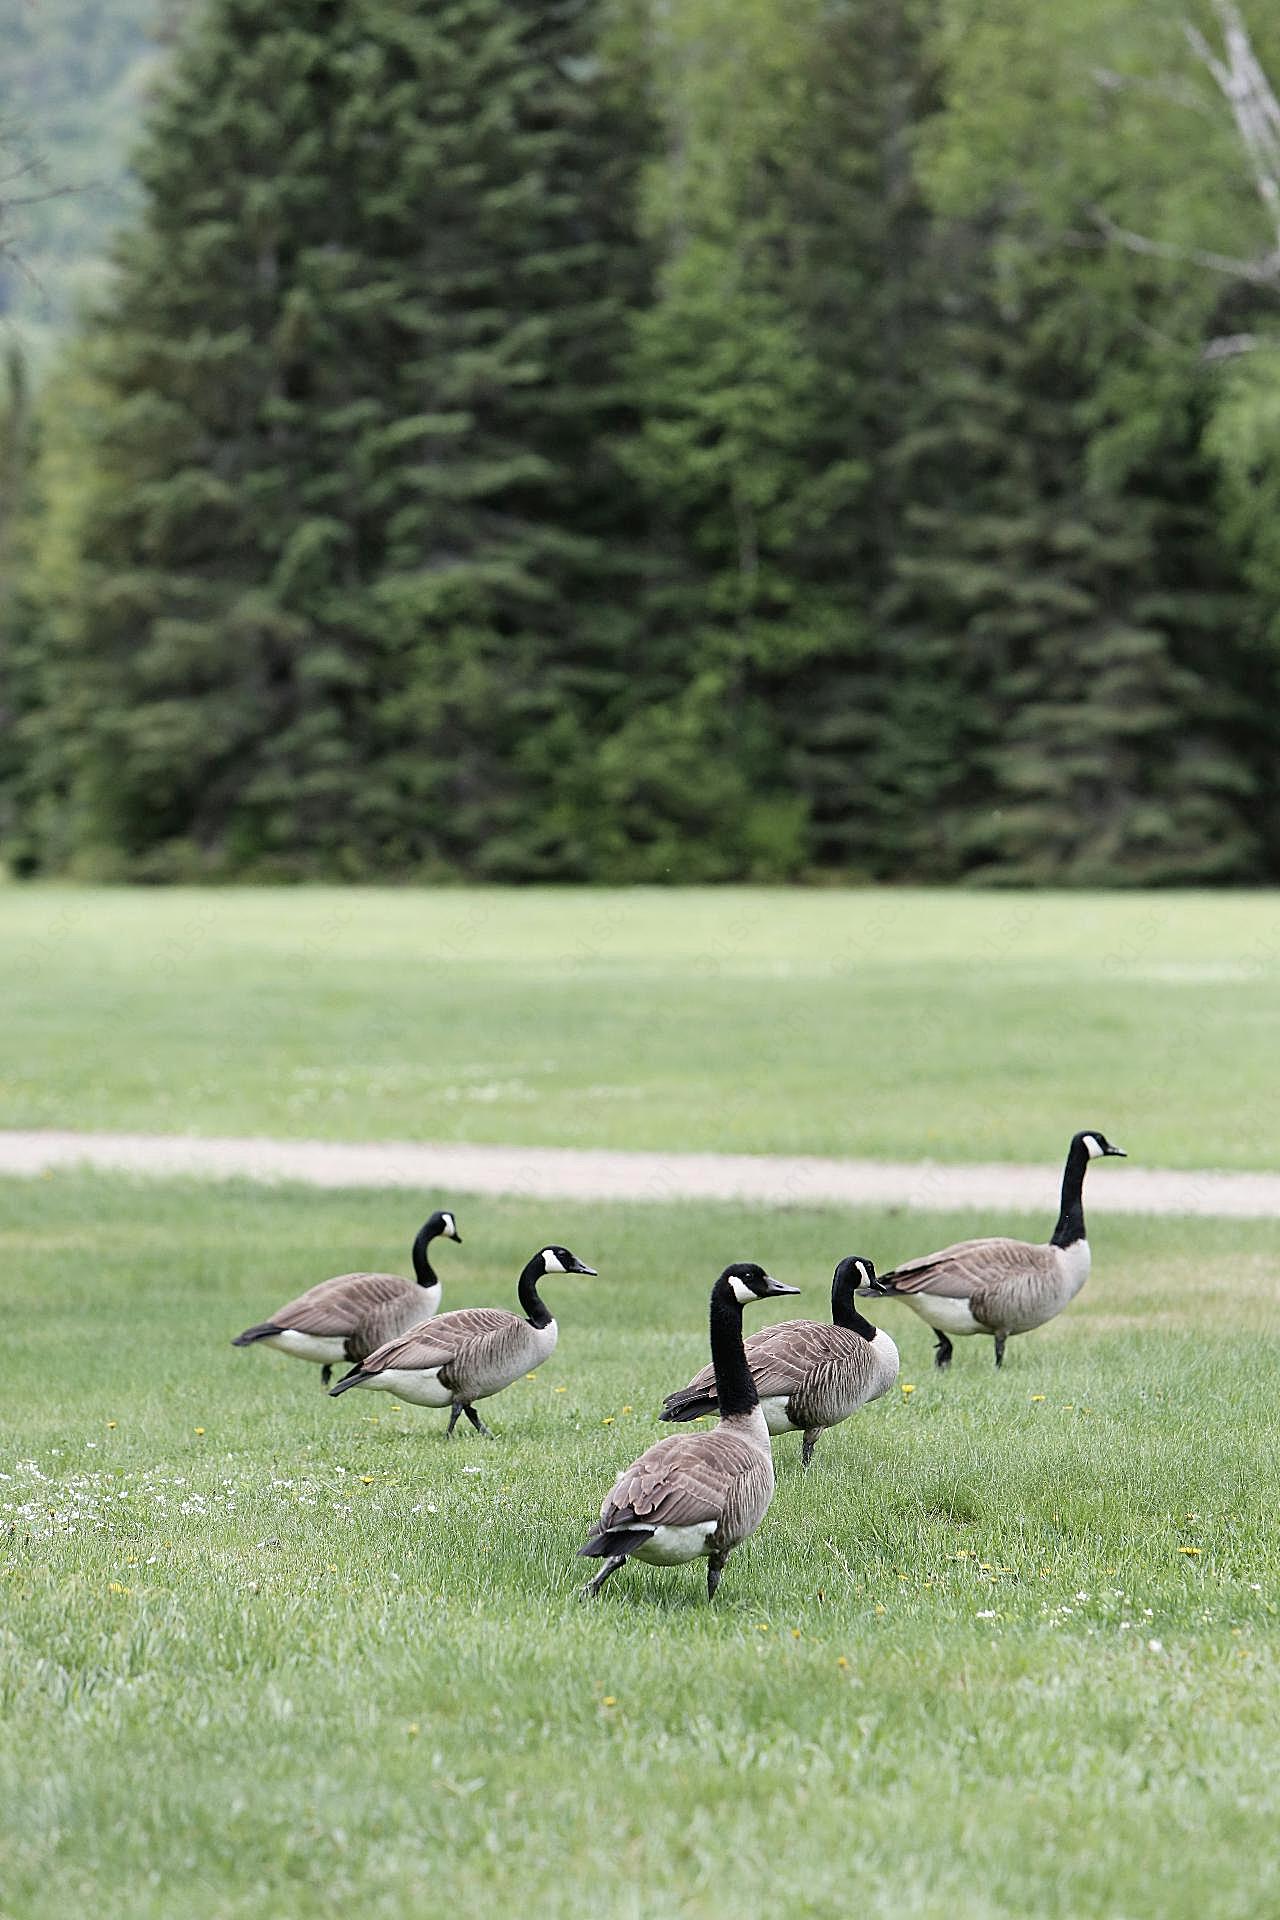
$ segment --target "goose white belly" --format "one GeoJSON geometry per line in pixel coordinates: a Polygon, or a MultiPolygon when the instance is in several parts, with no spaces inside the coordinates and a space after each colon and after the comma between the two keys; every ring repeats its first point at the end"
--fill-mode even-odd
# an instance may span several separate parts
{"type": "Polygon", "coordinates": [[[695,1524],[681,1526],[663,1525],[656,1528],[650,1540],[634,1552],[634,1558],[656,1565],[671,1565],[683,1563],[707,1554],[711,1537],[718,1523],[712,1519],[695,1524]]]}
{"type": "Polygon", "coordinates": [[[261,1343],[301,1359],[324,1365],[340,1364],[347,1358],[344,1336],[319,1336],[286,1328],[275,1335],[264,1338],[261,1343]]]}
{"type": "Polygon", "coordinates": [[[795,1424],[788,1415],[789,1396],[776,1395],[763,1398],[759,1402],[770,1436],[793,1432],[798,1430],[795,1424]]]}
{"type": "Polygon", "coordinates": [[[435,1407],[451,1406],[455,1396],[439,1379],[440,1368],[425,1369],[387,1369],[371,1376],[359,1383],[365,1388],[388,1391],[406,1403],[435,1407]]]}
{"type": "Polygon", "coordinates": [[[921,1292],[911,1294],[899,1295],[930,1327],[949,1336],[974,1334],[985,1331],[975,1319],[966,1299],[921,1292]]]}

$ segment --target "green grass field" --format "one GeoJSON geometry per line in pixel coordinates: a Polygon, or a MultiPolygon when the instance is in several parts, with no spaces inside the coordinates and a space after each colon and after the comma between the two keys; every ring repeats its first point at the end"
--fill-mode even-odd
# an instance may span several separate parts
{"type": "Polygon", "coordinates": [[[1102,1125],[1149,1166],[1273,1167],[1280,1162],[1280,1087],[1273,1067],[1280,1026],[1280,912],[1275,895],[1006,896],[897,892],[80,891],[0,888],[0,1125],[258,1133],[348,1139],[400,1138],[1056,1161],[1075,1126],[1102,1125]]]}
{"type": "Polygon", "coordinates": [[[7,1920],[244,1920],[335,1912],[683,1920],[777,1913],[789,1920],[1040,1920],[1241,1920],[1276,1909],[1280,1462],[1274,1438],[1274,1231],[1269,1225],[1115,1219],[1098,1228],[1092,1282],[1066,1317],[1012,1347],[998,1376],[987,1343],[962,1342],[949,1377],[932,1373],[928,1331],[890,1302],[879,1313],[901,1341],[904,1387],[825,1440],[802,1480],[794,1440],[779,1442],[775,1506],[707,1609],[699,1570],[627,1569],[590,1610],[578,1606],[576,1548],[614,1471],[652,1439],[658,1398],[704,1359],[706,1289],[725,1258],[757,1256],[806,1289],[800,1309],[821,1314],[833,1257],[859,1249],[887,1261],[974,1226],[973,1219],[457,1202],[465,1245],[440,1252],[447,1304],[507,1300],[525,1254],[554,1236],[602,1271],[546,1286],[563,1331],[555,1360],[487,1408],[499,1437],[442,1440],[443,1418],[369,1395],[328,1400],[312,1367],[227,1344],[241,1326],[328,1270],[403,1261],[427,1197],[145,1185],[71,1176],[0,1186],[7,1348],[0,1422],[0,1911],[7,1920]]]}

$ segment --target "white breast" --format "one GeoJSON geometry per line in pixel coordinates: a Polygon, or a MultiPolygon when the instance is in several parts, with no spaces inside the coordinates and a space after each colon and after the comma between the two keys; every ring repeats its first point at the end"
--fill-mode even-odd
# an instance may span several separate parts
{"type": "Polygon", "coordinates": [[[664,1565],[679,1564],[705,1555],[708,1550],[710,1537],[715,1531],[716,1523],[712,1520],[683,1526],[657,1526],[651,1540],[636,1551],[634,1557],[652,1564],[664,1565]]]}
{"type": "Polygon", "coordinates": [[[346,1358],[344,1340],[341,1336],[319,1336],[293,1330],[285,1330],[261,1342],[298,1358],[324,1365],[340,1363],[346,1358]]]}
{"type": "Polygon", "coordinates": [[[1083,1239],[1068,1247],[1057,1249],[1058,1264],[1069,1289],[1069,1297],[1074,1297],[1086,1283],[1091,1267],[1091,1251],[1087,1240],[1083,1239]]]}
{"type": "Polygon", "coordinates": [[[768,1431],[772,1435],[787,1433],[798,1430],[787,1415],[788,1396],[767,1396],[760,1401],[760,1407],[765,1419],[768,1431]]]}

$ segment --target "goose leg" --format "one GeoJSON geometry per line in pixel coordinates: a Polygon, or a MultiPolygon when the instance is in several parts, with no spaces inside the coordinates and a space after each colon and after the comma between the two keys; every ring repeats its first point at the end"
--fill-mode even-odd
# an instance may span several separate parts
{"type": "Polygon", "coordinates": [[[483,1424],[473,1407],[469,1404],[463,1404],[462,1411],[472,1426],[478,1433],[487,1437],[493,1437],[490,1430],[483,1424]]]}
{"type": "Polygon", "coordinates": [[[808,1428],[804,1433],[802,1448],[802,1467],[808,1468],[820,1437],[821,1428],[808,1428]]]}
{"type": "Polygon", "coordinates": [[[461,1403],[456,1402],[452,1404],[446,1435],[446,1438],[450,1438],[463,1410],[461,1403]]]}
{"type": "Polygon", "coordinates": [[[1002,1333],[995,1336],[994,1344],[995,1348],[995,1364],[998,1369],[1002,1366],[1006,1342],[1008,1336],[1002,1333]]]}
{"type": "Polygon", "coordinates": [[[951,1363],[953,1355],[953,1343],[943,1332],[935,1330],[935,1349],[934,1364],[937,1369],[946,1369],[951,1363]]]}
{"type": "Polygon", "coordinates": [[[718,1588],[727,1559],[727,1553],[709,1558],[707,1576],[708,1602],[712,1601],[718,1588]]]}
{"type": "Polygon", "coordinates": [[[333,1371],[332,1364],[327,1363],[322,1366],[320,1378],[321,1378],[322,1388],[328,1389],[331,1383],[333,1371]]]}
{"type": "Polygon", "coordinates": [[[584,1601],[595,1596],[604,1584],[626,1561],[626,1555],[619,1554],[608,1557],[598,1573],[583,1586],[578,1597],[584,1601]]]}

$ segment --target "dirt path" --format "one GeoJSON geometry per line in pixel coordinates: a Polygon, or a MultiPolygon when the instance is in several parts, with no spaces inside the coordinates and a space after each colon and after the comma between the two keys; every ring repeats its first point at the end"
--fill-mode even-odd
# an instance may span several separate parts
{"type": "MultiPolygon", "coordinates": [[[[301,1183],[321,1187],[414,1188],[436,1194],[501,1194],[558,1199],[648,1202],[710,1200],[778,1206],[900,1206],[913,1210],[981,1209],[1052,1213],[1061,1167],[1007,1164],[951,1165],[796,1157],[640,1152],[476,1145],[400,1143],[351,1144],[263,1139],[46,1131],[0,1131],[0,1175],[32,1176],[74,1166],[156,1177],[187,1176],[301,1183]]],[[[1280,1175],[1267,1173],[1179,1172],[1129,1165],[1094,1173],[1087,1193],[1091,1213],[1155,1213],[1252,1218],[1280,1217],[1280,1175]]]]}

